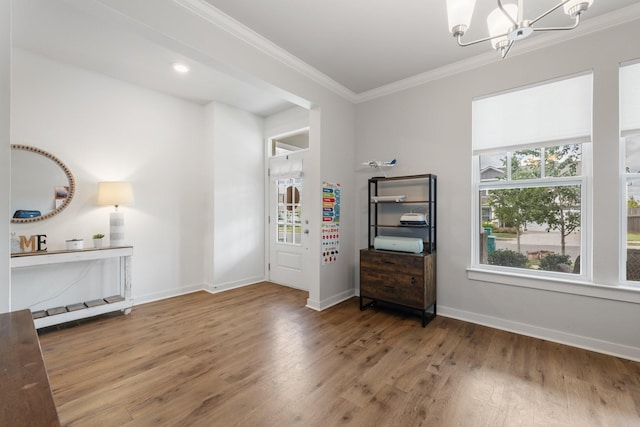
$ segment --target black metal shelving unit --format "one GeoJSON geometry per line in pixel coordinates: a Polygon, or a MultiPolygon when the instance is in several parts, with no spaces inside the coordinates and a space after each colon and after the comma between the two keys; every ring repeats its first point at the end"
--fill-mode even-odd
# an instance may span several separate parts
{"type": "MultiPolygon", "coordinates": [[[[437,235],[437,176],[432,174],[391,177],[373,177],[368,180],[368,201],[369,205],[368,214],[368,248],[373,248],[375,237],[382,234],[387,235],[417,235],[423,238],[424,253],[432,253],[436,251],[437,235]],[[397,217],[397,223],[393,223],[387,219],[388,223],[380,223],[379,220],[385,208],[392,206],[411,210],[415,207],[423,208],[427,225],[401,225],[397,217]],[[397,184],[411,184],[419,190],[420,195],[404,195],[406,199],[398,200],[401,195],[393,194],[388,194],[386,187],[388,183],[397,184]],[[375,201],[376,198],[389,198],[375,201]]],[[[396,213],[400,211],[396,208],[396,213]]]]}

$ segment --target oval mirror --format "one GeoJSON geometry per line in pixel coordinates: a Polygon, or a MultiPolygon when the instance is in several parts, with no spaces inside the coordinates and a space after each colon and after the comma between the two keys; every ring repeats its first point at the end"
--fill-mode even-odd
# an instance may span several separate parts
{"type": "Polygon", "coordinates": [[[65,209],[72,200],[75,190],[75,181],[69,169],[55,156],[43,150],[29,146],[12,144],[11,163],[11,211],[13,215],[10,222],[17,223],[26,223],[44,220],[53,216],[65,209]]]}

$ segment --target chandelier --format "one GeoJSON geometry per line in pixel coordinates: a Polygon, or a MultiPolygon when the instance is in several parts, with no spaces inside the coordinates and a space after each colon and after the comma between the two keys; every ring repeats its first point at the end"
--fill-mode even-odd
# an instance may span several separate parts
{"type": "Polygon", "coordinates": [[[447,0],[447,8],[449,27],[450,31],[456,39],[459,46],[468,46],[487,41],[491,41],[493,48],[499,52],[502,58],[506,57],[515,41],[524,39],[534,32],[544,31],[570,30],[577,27],[580,21],[580,16],[593,4],[593,0],[560,0],[558,4],[554,6],[534,19],[528,20],[523,17],[523,9],[524,0],[519,0],[517,5],[512,3],[504,4],[501,0],[497,0],[497,7],[487,16],[487,23],[489,36],[484,38],[469,42],[463,42],[462,38],[470,25],[476,1],[472,0],[447,0]],[[562,7],[568,18],[573,20],[572,24],[565,27],[533,27],[538,21],[562,7]]]}

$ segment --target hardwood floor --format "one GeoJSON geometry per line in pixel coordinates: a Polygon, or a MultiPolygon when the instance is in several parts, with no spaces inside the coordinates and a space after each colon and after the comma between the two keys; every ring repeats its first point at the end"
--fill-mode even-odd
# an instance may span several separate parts
{"type": "Polygon", "coordinates": [[[360,312],[355,298],[321,313],[305,308],[306,293],[268,283],[264,283],[213,295],[201,292],[135,307],[129,316],[108,316],[63,329],[44,331],[39,336],[62,425],[127,426],[422,426],[640,426],[640,363],[595,353],[438,316],[424,329],[418,318],[391,311],[371,309],[360,312]]]}

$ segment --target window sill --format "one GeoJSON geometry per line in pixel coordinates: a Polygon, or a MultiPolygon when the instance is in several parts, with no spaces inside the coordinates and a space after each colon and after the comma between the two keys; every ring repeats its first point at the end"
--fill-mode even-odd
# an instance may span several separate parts
{"type": "Polygon", "coordinates": [[[534,289],[605,299],[640,304],[640,287],[625,285],[604,285],[591,282],[554,277],[539,277],[511,272],[490,270],[477,267],[471,267],[466,270],[470,280],[534,289]]]}

